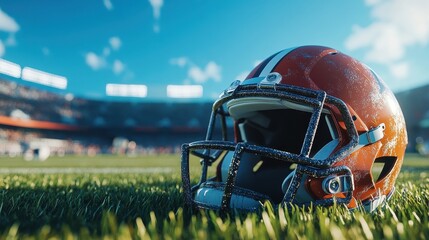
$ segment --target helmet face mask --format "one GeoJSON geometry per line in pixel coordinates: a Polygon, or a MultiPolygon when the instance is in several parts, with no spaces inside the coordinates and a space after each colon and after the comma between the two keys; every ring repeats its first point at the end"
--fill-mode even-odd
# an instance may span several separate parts
{"type": "MultiPolygon", "coordinates": [[[[316,51],[322,51],[327,48],[311,46],[290,50],[281,58],[275,55],[262,63],[242,82],[235,81],[227,88],[213,105],[213,109],[205,140],[182,145],[182,179],[186,205],[194,207],[222,210],[227,210],[231,208],[252,211],[258,210],[264,201],[270,201],[274,204],[322,205],[345,204],[351,208],[356,207],[358,202],[368,205],[370,211],[383,202],[375,199],[380,199],[393,192],[392,184],[381,193],[379,198],[374,192],[377,188],[372,176],[371,169],[385,137],[385,122],[379,122],[368,126],[347,102],[324,89],[311,86],[299,86],[290,80],[290,67],[277,72],[275,67],[264,77],[256,76],[265,72],[266,66],[273,65],[271,61],[279,61],[273,66],[278,66],[288,57],[290,51],[306,54],[316,51]],[[189,154],[200,156],[202,172],[199,182],[191,187],[189,168],[189,154]],[[374,186],[372,194],[364,193],[362,189],[367,187],[358,188],[355,183],[368,182],[374,186]],[[217,164],[215,176],[208,178],[208,169],[215,161],[217,164]],[[228,125],[232,121],[234,126],[234,140],[227,135],[228,125]],[[215,140],[216,122],[220,122],[221,140],[215,140]],[[374,153],[369,160],[360,160],[365,153],[369,151],[374,153]]],[[[386,178],[390,175],[395,179],[397,174],[394,170],[399,167],[403,156],[403,151],[401,156],[387,159],[384,170],[380,176],[386,178]]],[[[315,63],[310,61],[309,66],[315,67],[315,63]]],[[[307,69],[303,69],[302,75],[306,74],[307,69]]],[[[400,133],[407,134],[401,128],[400,133]]],[[[404,146],[407,142],[401,138],[404,146]]]]}

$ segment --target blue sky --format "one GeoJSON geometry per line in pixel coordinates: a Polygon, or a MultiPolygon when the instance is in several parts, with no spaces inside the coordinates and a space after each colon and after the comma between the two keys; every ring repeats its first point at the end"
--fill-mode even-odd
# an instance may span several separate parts
{"type": "MultiPolygon", "coordinates": [[[[170,84],[177,85],[203,85],[203,100],[212,100],[234,80],[242,78],[260,61],[280,50],[295,46],[313,44],[333,47],[364,62],[375,70],[395,92],[429,84],[427,69],[429,65],[429,0],[367,0],[347,1],[341,0],[319,1],[225,0],[76,0],[72,1],[50,0],[37,1],[25,0],[0,0],[0,58],[16,63],[23,67],[29,67],[66,77],[68,81],[67,88],[63,90],[47,88],[52,91],[99,99],[106,98],[105,90],[108,83],[129,84],[143,84],[147,86],[147,100],[166,100],[166,86],[170,84]]],[[[7,79],[34,86],[43,87],[17,78],[2,76],[7,79]]]]}

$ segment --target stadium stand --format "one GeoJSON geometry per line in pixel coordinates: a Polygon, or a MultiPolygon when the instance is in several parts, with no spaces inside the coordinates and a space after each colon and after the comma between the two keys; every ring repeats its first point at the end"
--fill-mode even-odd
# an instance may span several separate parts
{"type": "Polygon", "coordinates": [[[120,102],[92,100],[79,98],[73,98],[25,86],[6,80],[0,80],[0,155],[15,156],[33,152],[40,149],[44,146],[49,146],[51,154],[63,155],[68,154],[124,153],[128,151],[134,154],[153,154],[163,152],[179,152],[181,143],[204,138],[207,124],[209,120],[212,103],[170,102],[120,102]],[[123,143],[114,146],[114,140],[120,138],[124,139],[123,143]],[[118,146],[125,149],[118,150],[118,146]]]}
{"type": "MultiPolygon", "coordinates": [[[[31,160],[33,152],[43,150],[43,146],[48,146],[51,154],[61,155],[70,154],[86,154],[90,155],[115,153],[116,154],[150,154],[178,152],[182,143],[204,138],[213,102],[146,102],[102,101],[79,98],[61,95],[38,89],[20,85],[12,81],[0,79],[0,155],[18,156],[28,154],[31,160]]],[[[429,85],[397,93],[396,96],[402,108],[407,124],[409,143],[407,150],[412,152],[417,151],[427,144],[428,155],[429,153],[429,85]]]]}

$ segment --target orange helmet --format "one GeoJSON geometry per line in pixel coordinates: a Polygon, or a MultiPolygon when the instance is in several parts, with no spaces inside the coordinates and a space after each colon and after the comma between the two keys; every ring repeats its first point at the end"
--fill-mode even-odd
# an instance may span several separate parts
{"type": "Polygon", "coordinates": [[[407,142],[407,134],[402,112],[393,94],[378,75],[367,66],[353,58],[331,48],[318,46],[303,46],[280,51],[261,62],[242,82],[235,81],[225,90],[214,104],[210,122],[205,140],[182,145],[182,175],[185,203],[194,207],[225,210],[231,208],[252,211],[260,208],[261,202],[270,201],[274,204],[322,205],[328,206],[338,202],[354,209],[360,204],[371,212],[393,194],[395,182],[401,167],[407,142]],[[201,157],[202,173],[198,183],[191,187],[189,169],[189,153],[201,157]],[[220,139],[215,139],[216,119],[220,119],[222,133],[220,139]],[[214,176],[209,178],[208,169],[214,162],[218,162],[214,176]],[[234,126],[234,139],[228,139],[228,123],[234,126]]]}

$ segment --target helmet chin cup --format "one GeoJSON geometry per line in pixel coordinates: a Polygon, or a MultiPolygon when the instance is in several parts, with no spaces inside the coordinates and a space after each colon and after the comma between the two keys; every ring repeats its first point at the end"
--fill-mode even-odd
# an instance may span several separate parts
{"type": "MultiPolygon", "coordinates": [[[[199,205],[209,209],[213,209],[220,210],[221,208],[222,201],[225,185],[218,182],[208,181],[201,186],[196,192],[194,196],[194,201],[199,205]]],[[[259,210],[263,204],[263,202],[269,200],[268,196],[261,195],[249,190],[237,187],[235,187],[233,193],[232,192],[229,208],[252,212],[259,210]]]]}

